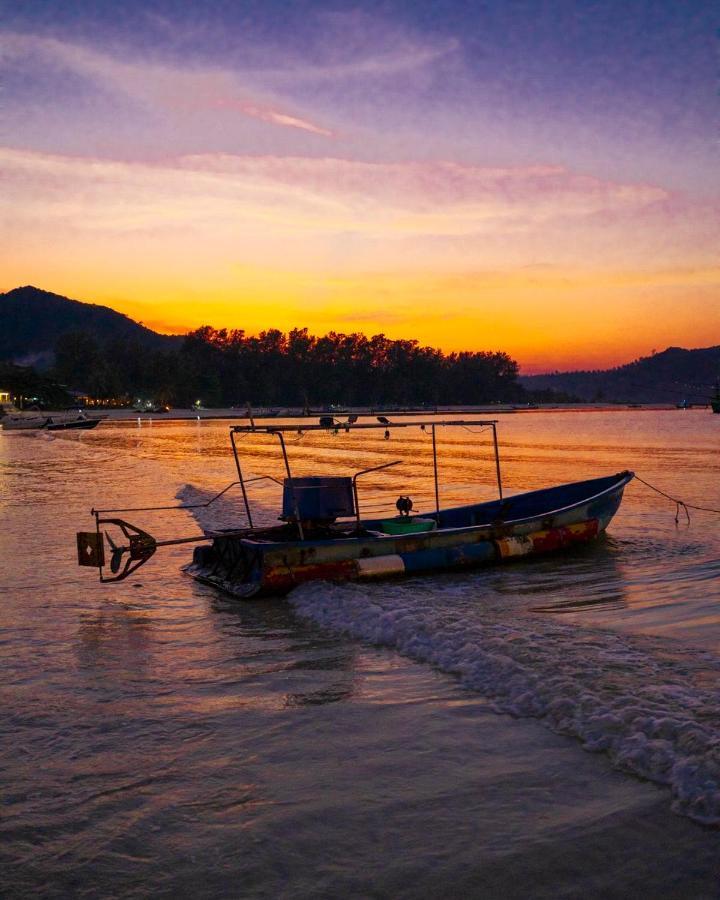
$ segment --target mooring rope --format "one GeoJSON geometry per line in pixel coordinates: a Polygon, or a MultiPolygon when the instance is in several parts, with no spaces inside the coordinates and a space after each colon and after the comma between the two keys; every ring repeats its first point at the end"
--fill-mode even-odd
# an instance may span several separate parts
{"type": "Polygon", "coordinates": [[[635,479],[647,487],[676,504],[675,523],[679,522],[680,509],[682,509],[686,515],[688,524],[690,523],[690,516],[689,509],[699,511],[712,513],[720,515],[720,509],[707,507],[691,504],[672,496],[646,481],[636,474],[635,479]]]}

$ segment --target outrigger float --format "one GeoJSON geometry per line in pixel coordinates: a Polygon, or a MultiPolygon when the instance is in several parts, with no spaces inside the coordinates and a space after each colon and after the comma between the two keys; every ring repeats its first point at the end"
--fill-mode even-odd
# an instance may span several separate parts
{"type": "Polygon", "coordinates": [[[355,581],[466,569],[560,550],[596,539],[607,527],[620,505],[624,489],[634,476],[631,471],[504,497],[498,447],[496,420],[405,421],[391,422],[382,416],[375,422],[358,422],[356,415],[341,423],[331,416],[322,416],[318,424],[233,425],[229,432],[238,478],[207,503],[165,507],[93,510],[95,531],[77,533],[78,563],[98,568],[101,582],[122,581],[147,562],[161,546],[199,543],[184,571],[199,581],[241,599],[285,594],[304,581],[355,581]],[[318,431],[351,432],[383,428],[386,439],[397,428],[418,428],[431,433],[435,507],[414,515],[412,499],[404,495],[397,499],[398,516],[390,518],[364,518],[361,514],[360,480],[367,474],[399,465],[401,460],[359,470],[346,477],[294,477],[284,435],[318,431]],[[498,499],[441,509],[436,431],[445,427],[492,428],[498,499]],[[203,536],[159,540],[114,514],[162,509],[187,509],[209,505],[235,486],[240,486],[247,522],[244,528],[207,531],[203,536]],[[255,526],[247,488],[251,483],[271,476],[245,478],[235,437],[252,433],[277,437],[285,469],[281,524],[267,527],[255,526]],[[122,534],[125,544],[114,541],[107,529],[112,527],[122,534]],[[109,575],[107,571],[105,540],[109,546],[109,575]]]}

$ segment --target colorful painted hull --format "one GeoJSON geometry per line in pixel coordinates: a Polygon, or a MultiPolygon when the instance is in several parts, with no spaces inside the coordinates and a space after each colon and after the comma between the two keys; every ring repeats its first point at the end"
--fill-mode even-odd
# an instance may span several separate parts
{"type": "Polygon", "coordinates": [[[621,503],[624,487],[635,476],[628,472],[517,495],[504,500],[449,509],[421,517],[432,521],[433,530],[403,535],[381,533],[382,520],[363,521],[361,534],[352,533],[352,523],[336,537],[299,540],[273,540],[273,530],[247,536],[212,534],[212,545],[195,548],[193,562],[184,569],[192,577],[239,598],[282,595],[306,581],[355,581],[466,569],[560,550],[595,539],[606,528],[621,503]]]}

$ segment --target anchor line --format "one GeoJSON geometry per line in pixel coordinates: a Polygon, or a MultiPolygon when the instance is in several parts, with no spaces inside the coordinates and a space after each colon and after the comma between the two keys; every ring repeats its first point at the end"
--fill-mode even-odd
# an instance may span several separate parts
{"type": "Polygon", "coordinates": [[[688,524],[690,523],[690,515],[689,510],[691,509],[696,511],[707,512],[720,515],[720,509],[691,504],[672,496],[646,481],[636,474],[635,479],[647,487],[676,504],[675,522],[679,523],[680,510],[682,509],[686,515],[688,524]]]}

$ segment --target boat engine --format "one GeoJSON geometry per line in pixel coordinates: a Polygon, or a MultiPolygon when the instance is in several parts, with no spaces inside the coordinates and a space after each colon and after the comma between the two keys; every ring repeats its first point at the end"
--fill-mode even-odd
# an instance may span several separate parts
{"type": "Polygon", "coordinates": [[[356,512],[352,477],[295,477],[285,479],[283,485],[283,509],[281,519],[294,524],[299,521],[313,525],[327,525],[332,523],[339,517],[353,517],[356,512]]]}

